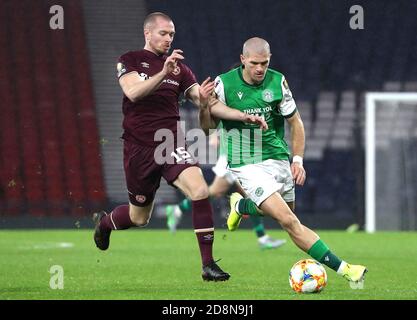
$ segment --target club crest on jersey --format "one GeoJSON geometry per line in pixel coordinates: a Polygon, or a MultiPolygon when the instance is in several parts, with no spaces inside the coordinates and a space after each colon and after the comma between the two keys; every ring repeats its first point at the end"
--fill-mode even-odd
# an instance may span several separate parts
{"type": "Polygon", "coordinates": [[[173,72],[171,73],[176,76],[180,74],[181,70],[179,66],[176,66],[173,72]]]}
{"type": "Polygon", "coordinates": [[[244,93],[240,91],[238,92],[237,93],[237,94],[240,100],[242,100],[243,94],[244,93]]]}
{"type": "Polygon", "coordinates": [[[142,195],[136,195],[135,197],[136,201],[140,203],[144,203],[146,200],[146,196],[142,195]]]}
{"type": "Polygon", "coordinates": [[[272,102],[274,98],[274,95],[272,91],[268,89],[265,89],[262,93],[262,97],[265,102],[272,102]]]}

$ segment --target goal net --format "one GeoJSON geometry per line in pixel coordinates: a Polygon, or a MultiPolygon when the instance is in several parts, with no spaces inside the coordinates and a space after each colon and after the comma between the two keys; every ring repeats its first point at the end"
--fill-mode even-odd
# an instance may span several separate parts
{"type": "Polygon", "coordinates": [[[366,199],[365,230],[370,233],[379,230],[417,230],[417,93],[366,93],[365,151],[366,163],[365,170],[366,174],[365,181],[366,199]]]}

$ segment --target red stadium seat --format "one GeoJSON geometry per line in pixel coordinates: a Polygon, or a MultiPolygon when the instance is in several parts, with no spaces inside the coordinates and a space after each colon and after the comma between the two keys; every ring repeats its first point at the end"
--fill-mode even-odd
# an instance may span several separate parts
{"type": "Polygon", "coordinates": [[[97,139],[98,135],[95,120],[91,79],[88,71],[89,65],[83,27],[81,4],[77,1],[65,1],[66,15],[71,23],[67,25],[65,31],[51,32],[46,14],[49,3],[36,4],[32,1],[0,2],[0,20],[11,26],[7,28],[0,27],[0,60],[4,62],[0,66],[0,98],[2,103],[1,112],[0,172],[1,186],[6,187],[4,192],[5,204],[1,206],[9,214],[25,214],[18,209],[27,206],[29,213],[38,215],[87,214],[90,201],[104,201],[105,197],[97,139]],[[6,31],[13,29],[13,37],[6,31]],[[88,172],[94,172],[93,179],[88,172]],[[31,47],[31,55],[26,54],[31,47]]]}

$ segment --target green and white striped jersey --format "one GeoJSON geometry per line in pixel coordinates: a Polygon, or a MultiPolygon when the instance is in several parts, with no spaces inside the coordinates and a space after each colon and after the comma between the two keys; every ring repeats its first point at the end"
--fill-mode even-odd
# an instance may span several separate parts
{"type": "Polygon", "coordinates": [[[284,76],[280,73],[271,69],[267,70],[264,80],[258,85],[252,85],[245,82],[242,75],[242,66],[220,75],[215,80],[216,85],[215,91],[219,100],[228,106],[249,114],[263,116],[270,129],[261,132],[258,125],[244,123],[239,121],[222,120],[221,139],[224,147],[227,151],[229,166],[233,168],[248,164],[258,163],[268,159],[284,160],[289,159],[290,154],[288,146],[284,139],[285,131],[285,123],[284,119],[293,116],[297,111],[295,102],[284,76]]]}

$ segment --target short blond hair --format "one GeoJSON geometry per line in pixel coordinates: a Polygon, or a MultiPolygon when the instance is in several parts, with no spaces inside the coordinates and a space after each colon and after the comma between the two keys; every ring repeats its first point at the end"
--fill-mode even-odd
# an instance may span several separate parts
{"type": "Polygon", "coordinates": [[[149,29],[151,25],[153,25],[155,21],[158,17],[160,17],[168,21],[172,22],[172,19],[167,15],[161,12],[153,12],[146,17],[143,24],[143,29],[149,29]]]}
{"type": "Polygon", "coordinates": [[[270,54],[270,47],[269,43],[265,40],[256,36],[245,41],[244,45],[243,46],[242,54],[246,57],[247,57],[252,53],[262,54],[267,53],[265,54],[270,54]]]}

